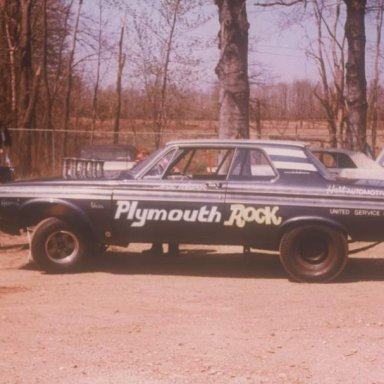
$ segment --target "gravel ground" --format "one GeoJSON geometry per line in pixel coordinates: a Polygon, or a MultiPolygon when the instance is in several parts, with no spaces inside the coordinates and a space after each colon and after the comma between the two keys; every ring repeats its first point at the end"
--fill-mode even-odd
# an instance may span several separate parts
{"type": "Polygon", "coordinates": [[[383,245],[375,245],[352,255],[345,271],[337,281],[327,284],[298,284],[289,281],[276,256],[257,252],[244,256],[239,247],[182,246],[183,251],[179,257],[143,255],[144,245],[132,245],[128,248],[113,248],[86,270],[76,274],[54,275],[42,273],[29,261],[25,239],[0,235],[0,384],[75,384],[239,383],[309,383],[318,384],[349,383],[384,383],[384,369],[382,353],[384,346],[384,297],[383,288],[384,272],[383,245]]]}

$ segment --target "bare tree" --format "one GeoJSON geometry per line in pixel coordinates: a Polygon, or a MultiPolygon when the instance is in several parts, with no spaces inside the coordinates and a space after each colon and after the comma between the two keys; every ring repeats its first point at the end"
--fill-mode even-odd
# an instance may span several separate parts
{"type": "MultiPolygon", "coordinates": [[[[61,66],[63,61],[58,55],[58,40],[66,40],[66,31],[61,28],[63,11],[66,7],[66,0],[16,0],[14,1],[0,1],[1,54],[0,63],[0,74],[6,73],[5,82],[1,86],[7,105],[2,112],[2,116],[11,126],[21,128],[18,132],[14,133],[14,146],[24,149],[14,153],[14,163],[19,175],[26,175],[44,163],[54,164],[50,156],[47,144],[48,134],[39,132],[35,127],[46,127],[50,129],[54,127],[54,120],[58,114],[54,113],[54,101],[57,94],[55,89],[60,89],[59,81],[55,82],[54,72],[61,66]],[[7,52],[5,57],[2,52],[7,52]]],[[[60,51],[65,56],[65,43],[60,51]]],[[[52,142],[52,156],[53,154],[53,140],[52,142]]]]}
{"type": "Polygon", "coordinates": [[[219,137],[223,138],[236,137],[249,138],[249,96],[250,92],[248,74],[248,31],[249,27],[246,10],[246,0],[214,0],[218,8],[220,25],[219,40],[220,58],[215,70],[220,82],[219,110],[219,137]]]}
{"type": "MultiPolygon", "coordinates": [[[[20,38],[18,47],[19,55],[19,90],[18,95],[19,99],[18,108],[18,127],[28,129],[32,128],[32,120],[34,116],[38,92],[39,83],[41,71],[41,66],[34,71],[32,60],[32,34],[31,30],[32,18],[32,0],[21,0],[20,5],[20,38]]],[[[19,169],[22,174],[29,174],[32,169],[32,164],[31,160],[32,156],[32,134],[29,132],[21,132],[19,140],[25,149],[19,156],[21,160],[19,169]]]]}
{"type": "Polygon", "coordinates": [[[20,57],[19,100],[19,105],[18,109],[19,113],[19,126],[24,128],[26,113],[30,101],[32,78],[32,58],[31,35],[31,10],[32,4],[31,0],[21,0],[20,5],[21,16],[20,25],[20,40],[18,49],[20,57]]]}
{"type": "Polygon", "coordinates": [[[98,6],[99,6],[98,32],[97,41],[97,56],[96,73],[96,77],[94,85],[92,103],[92,126],[91,143],[93,143],[95,131],[96,131],[96,120],[98,111],[98,97],[100,82],[101,59],[102,49],[102,41],[103,19],[103,7],[102,2],[103,1],[99,0],[98,6]]]}
{"type": "Polygon", "coordinates": [[[70,0],[66,6],[64,10],[63,20],[62,33],[59,33],[58,40],[56,43],[58,47],[57,46],[58,55],[57,60],[57,64],[55,67],[55,74],[53,80],[52,100],[53,106],[54,104],[59,92],[62,88],[62,84],[64,60],[66,53],[66,40],[67,40],[70,28],[71,11],[75,0],[70,0]]]}
{"type": "Polygon", "coordinates": [[[11,109],[13,114],[16,115],[17,113],[17,82],[16,69],[17,71],[16,64],[16,52],[17,48],[14,36],[10,31],[11,27],[10,25],[12,22],[5,5],[2,5],[2,11],[4,23],[6,39],[7,41],[7,49],[9,57],[9,69],[11,85],[10,90],[11,88],[11,109]]]}
{"type": "Polygon", "coordinates": [[[326,113],[328,124],[330,146],[334,147],[343,146],[344,142],[345,108],[344,87],[345,79],[344,45],[345,38],[344,33],[339,33],[341,5],[341,0],[337,0],[335,4],[331,7],[323,0],[313,0],[312,3],[317,29],[316,48],[309,51],[310,57],[314,59],[317,65],[321,81],[321,91],[316,87],[313,92],[319,100],[326,113]],[[330,44],[325,44],[326,40],[330,44]],[[324,13],[330,13],[330,15],[324,13]]]}
{"type": "Polygon", "coordinates": [[[49,54],[49,45],[48,14],[48,0],[43,0],[43,22],[42,51],[42,57],[43,79],[45,93],[46,109],[45,116],[46,114],[46,126],[51,135],[43,135],[46,137],[47,151],[44,158],[50,159],[50,164],[54,173],[55,167],[55,154],[53,133],[51,131],[53,130],[52,117],[52,95],[50,86],[49,75],[49,62],[48,58],[49,54]]]}
{"type": "Polygon", "coordinates": [[[372,150],[374,155],[375,155],[377,140],[377,134],[379,113],[379,93],[380,87],[379,78],[380,72],[379,68],[381,56],[381,46],[382,32],[383,22],[384,4],[384,0],[378,0],[376,6],[374,10],[376,13],[376,36],[375,47],[374,66],[374,70],[370,100],[371,120],[371,135],[372,150]]]}
{"type": "Polygon", "coordinates": [[[122,20],[119,43],[118,58],[117,78],[116,89],[116,104],[114,124],[114,136],[113,141],[116,145],[119,141],[120,122],[121,112],[122,83],[122,78],[124,66],[125,66],[126,56],[123,51],[124,34],[125,32],[126,17],[124,17],[124,20],[122,20]]]}
{"type": "Polygon", "coordinates": [[[72,39],[72,45],[69,54],[67,69],[67,81],[65,93],[64,110],[63,131],[64,129],[63,150],[63,155],[66,156],[67,152],[67,145],[68,137],[67,132],[69,124],[70,119],[71,97],[72,88],[73,82],[73,67],[74,59],[76,48],[77,40],[77,36],[79,28],[79,24],[83,0],[78,0],[78,5],[75,24],[72,39]]]}
{"type": "Polygon", "coordinates": [[[355,138],[355,142],[349,143],[349,147],[363,151],[366,151],[367,141],[366,129],[367,113],[366,78],[365,69],[365,45],[366,41],[365,34],[365,22],[366,0],[344,0],[347,10],[345,29],[346,36],[348,43],[348,57],[346,65],[346,87],[347,89],[346,96],[348,111],[347,115],[348,121],[348,128],[352,131],[355,138]]]}
{"type": "Polygon", "coordinates": [[[181,0],[175,0],[171,9],[172,13],[169,26],[170,26],[169,31],[168,37],[165,46],[165,54],[163,66],[163,72],[161,78],[161,84],[160,103],[158,113],[156,119],[156,132],[157,134],[155,139],[156,147],[158,147],[160,143],[160,135],[166,124],[167,118],[166,112],[167,92],[169,71],[170,59],[171,53],[173,46],[175,30],[180,7],[181,3],[181,0]]]}
{"type": "Polygon", "coordinates": [[[185,35],[201,21],[194,18],[200,14],[196,11],[201,6],[199,0],[168,0],[157,2],[155,6],[139,8],[130,12],[133,16],[134,42],[138,49],[133,49],[133,54],[130,60],[135,67],[135,73],[143,85],[145,96],[145,102],[142,107],[146,112],[147,116],[151,116],[151,122],[156,148],[160,145],[162,134],[168,126],[171,119],[175,118],[177,111],[176,105],[180,102],[183,91],[183,87],[197,67],[193,50],[190,45],[185,42],[185,35]]]}
{"type": "MultiPolygon", "coordinates": [[[[348,44],[348,50],[347,61],[345,65],[345,80],[346,90],[345,98],[347,107],[346,118],[347,125],[346,129],[347,147],[365,151],[367,144],[366,131],[367,109],[365,65],[365,22],[366,0],[343,0],[346,6],[345,34],[348,44]]],[[[334,30],[324,22],[323,13],[319,6],[322,2],[318,0],[311,0],[315,7],[318,29],[318,52],[316,56],[320,66],[320,72],[323,89],[323,95],[318,94],[319,99],[322,103],[327,113],[330,124],[331,144],[337,144],[336,131],[342,132],[344,118],[343,103],[343,81],[344,76],[342,67],[343,61],[343,46],[336,38],[334,30]],[[337,103],[329,102],[331,94],[324,64],[322,33],[321,25],[326,25],[328,34],[332,37],[332,48],[334,71],[334,81],[337,103]],[[338,47],[341,60],[335,60],[335,47],[338,47]],[[337,106],[336,110],[329,107],[332,105],[337,106]]],[[[310,1],[302,0],[261,2],[255,4],[261,6],[271,6],[280,5],[289,6],[299,4],[307,5],[310,1]]],[[[339,136],[339,142],[342,141],[339,136]]]]}

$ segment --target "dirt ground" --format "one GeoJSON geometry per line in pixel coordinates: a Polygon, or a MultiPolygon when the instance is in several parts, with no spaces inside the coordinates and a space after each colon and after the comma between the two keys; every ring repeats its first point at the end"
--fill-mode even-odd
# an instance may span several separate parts
{"type": "MultiPolygon", "coordinates": [[[[63,383],[67,384],[216,383],[279,383],[283,384],[384,383],[383,351],[384,347],[384,245],[377,245],[358,253],[353,253],[344,273],[336,282],[327,284],[298,284],[289,281],[276,256],[255,252],[248,256],[243,255],[240,247],[199,247],[183,246],[179,257],[145,255],[141,253],[146,245],[132,245],[125,249],[114,248],[85,271],[68,275],[51,275],[40,272],[28,259],[26,239],[0,235],[0,384],[63,383]]],[[[354,249],[364,246],[358,243],[354,249]]]]}

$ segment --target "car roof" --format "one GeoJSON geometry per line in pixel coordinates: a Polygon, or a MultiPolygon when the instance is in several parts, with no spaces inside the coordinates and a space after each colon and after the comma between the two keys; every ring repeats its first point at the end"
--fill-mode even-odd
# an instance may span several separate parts
{"type": "Polygon", "coordinates": [[[302,148],[307,147],[307,143],[302,142],[298,141],[280,140],[274,140],[268,139],[264,140],[258,139],[189,139],[187,140],[176,140],[168,142],[167,145],[197,146],[202,145],[222,145],[237,146],[260,145],[286,146],[297,147],[302,148]]]}

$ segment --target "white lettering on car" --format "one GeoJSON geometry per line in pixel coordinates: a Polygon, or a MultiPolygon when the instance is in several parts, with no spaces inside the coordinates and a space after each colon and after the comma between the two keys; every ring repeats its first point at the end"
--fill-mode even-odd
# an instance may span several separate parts
{"type": "Polygon", "coordinates": [[[232,204],[230,208],[231,210],[231,214],[228,220],[224,222],[224,225],[229,226],[237,225],[237,227],[243,228],[246,223],[255,222],[258,224],[271,225],[280,225],[282,221],[281,217],[276,214],[280,208],[276,206],[272,207],[268,206],[259,208],[247,207],[242,204],[232,204]]]}
{"type": "Polygon", "coordinates": [[[115,213],[114,219],[118,220],[119,219],[124,218],[129,221],[132,221],[131,227],[143,227],[147,221],[165,221],[178,222],[182,221],[189,222],[218,223],[222,221],[222,215],[217,206],[208,207],[204,206],[197,209],[172,209],[168,211],[164,209],[148,208],[138,208],[138,201],[116,201],[117,207],[115,213]]]}
{"type": "Polygon", "coordinates": [[[98,202],[91,201],[90,204],[91,209],[103,209],[105,208],[104,205],[98,202]]]}
{"type": "Polygon", "coordinates": [[[331,208],[330,210],[330,214],[333,215],[341,215],[345,216],[350,215],[359,216],[378,217],[383,216],[383,211],[375,209],[354,209],[354,210],[338,208],[331,208]]]}
{"type": "Polygon", "coordinates": [[[384,190],[367,188],[368,187],[351,187],[343,185],[329,185],[327,188],[326,193],[329,195],[336,195],[340,194],[345,195],[360,196],[383,197],[384,195],[384,190]]]}
{"type": "Polygon", "coordinates": [[[369,210],[361,209],[357,209],[353,211],[356,216],[373,216],[377,217],[381,216],[381,211],[377,210],[369,210]]]}
{"type": "Polygon", "coordinates": [[[350,211],[349,209],[335,208],[331,208],[330,210],[330,214],[333,215],[342,215],[347,216],[345,215],[350,215],[350,211]]]}

